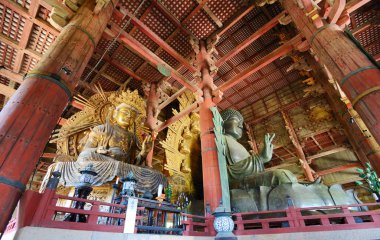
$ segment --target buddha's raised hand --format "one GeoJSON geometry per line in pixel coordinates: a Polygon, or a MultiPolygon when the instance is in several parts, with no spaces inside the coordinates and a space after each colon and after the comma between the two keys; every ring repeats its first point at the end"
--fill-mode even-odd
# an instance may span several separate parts
{"type": "Polygon", "coordinates": [[[275,133],[271,134],[267,133],[264,137],[264,147],[260,155],[261,155],[262,158],[264,162],[267,162],[271,160],[273,152],[273,146],[272,142],[275,136],[275,133]]]}

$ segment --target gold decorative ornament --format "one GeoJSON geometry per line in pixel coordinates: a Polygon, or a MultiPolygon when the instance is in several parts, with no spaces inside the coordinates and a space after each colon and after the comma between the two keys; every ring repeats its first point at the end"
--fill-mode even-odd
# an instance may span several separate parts
{"type": "MultiPolygon", "coordinates": [[[[199,178],[199,176],[195,176],[200,172],[195,170],[201,168],[196,164],[200,164],[197,160],[200,156],[200,140],[199,135],[200,131],[199,122],[199,115],[193,112],[177,121],[169,126],[167,136],[165,140],[159,142],[165,150],[165,155],[166,161],[163,168],[169,173],[169,184],[173,186],[173,195],[174,199],[180,192],[184,192],[191,194],[195,192],[194,177],[199,178]]],[[[188,91],[187,91],[179,97],[178,100],[180,104],[180,111],[181,111],[195,102],[196,98],[194,94],[188,91]]],[[[180,113],[176,110],[173,110],[174,115],[180,113]]]]}

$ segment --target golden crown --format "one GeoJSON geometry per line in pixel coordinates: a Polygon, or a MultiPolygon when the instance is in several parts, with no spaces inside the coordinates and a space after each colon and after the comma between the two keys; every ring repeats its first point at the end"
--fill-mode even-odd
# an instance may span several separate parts
{"type": "Polygon", "coordinates": [[[108,99],[115,107],[116,109],[119,105],[123,104],[127,105],[132,109],[137,112],[140,116],[145,117],[146,115],[146,106],[145,102],[141,96],[139,95],[137,90],[131,91],[130,92],[128,89],[121,92],[116,93],[112,93],[108,99]]]}

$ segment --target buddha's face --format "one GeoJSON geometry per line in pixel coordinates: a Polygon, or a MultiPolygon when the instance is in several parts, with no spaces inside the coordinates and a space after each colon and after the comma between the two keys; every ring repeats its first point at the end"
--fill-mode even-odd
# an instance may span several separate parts
{"type": "Polygon", "coordinates": [[[116,109],[113,116],[114,120],[118,123],[118,125],[124,128],[126,128],[130,126],[134,121],[136,117],[136,112],[131,109],[127,107],[121,107],[123,108],[116,109]]]}
{"type": "Polygon", "coordinates": [[[229,135],[237,139],[239,139],[242,137],[243,129],[243,121],[239,120],[239,118],[234,116],[232,116],[225,121],[224,120],[223,127],[225,131],[225,134],[229,135]]]}

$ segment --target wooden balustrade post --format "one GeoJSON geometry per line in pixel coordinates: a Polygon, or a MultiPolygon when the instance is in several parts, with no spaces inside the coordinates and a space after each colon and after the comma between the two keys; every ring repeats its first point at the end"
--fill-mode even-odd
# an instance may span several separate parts
{"type": "Polygon", "coordinates": [[[213,224],[215,217],[211,215],[207,215],[206,218],[208,224],[207,225],[208,231],[208,235],[211,236],[215,236],[216,234],[216,232],[214,228],[213,224]]]}
{"type": "Polygon", "coordinates": [[[90,224],[96,225],[98,221],[98,213],[100,210],[100,203],[97,201],[95,201],[92,206],[89,214],[87,219],[87,223],[90,224]]]}
{"type": "Polygon", "coordinates": [[[343,212],[344,213],[347,224],[356,224],[354,217],[353,217],[351,212],[349,210],[347,206],[343,206],[341,207],[343,212]]]}
{"type": "Polygon", "coordinates": [[[53,200],[55,196],[56,192],[56,189],[59,182],[59,178],[61,174],[58,172],[53,172],[51,177],[48,182],[47,186],[38,205],[36,212],[31,223],[31,226],[41,226],[45,218],[49,218],[48,211],[49,206],[52,206],[53,200]]]}
{"type": "Polygon", "coordinates": [[[237,231],[242,231],[244,230],[244,226],[242,217],[241,213],[237,213],[236,215],[235,213],[236,219],[237,230],[236,228],[237,231]]]}
{"type": "Polygon", "coordinates": [[[287,216],[291,218],[291,220],[289,222],[289,226],[292,227],[299,227],[300,225],[297,215],[297,211],[295,207],[293,206],[289,206],[287,210],[287,216]]]}
{"type": "Polygon", "coordinates": [[[305,222],[300,209],[298,208],[294,208],[295,214],[295,222],[299,223],[298,224],[298,227],[305,227],[305,222]]]}

